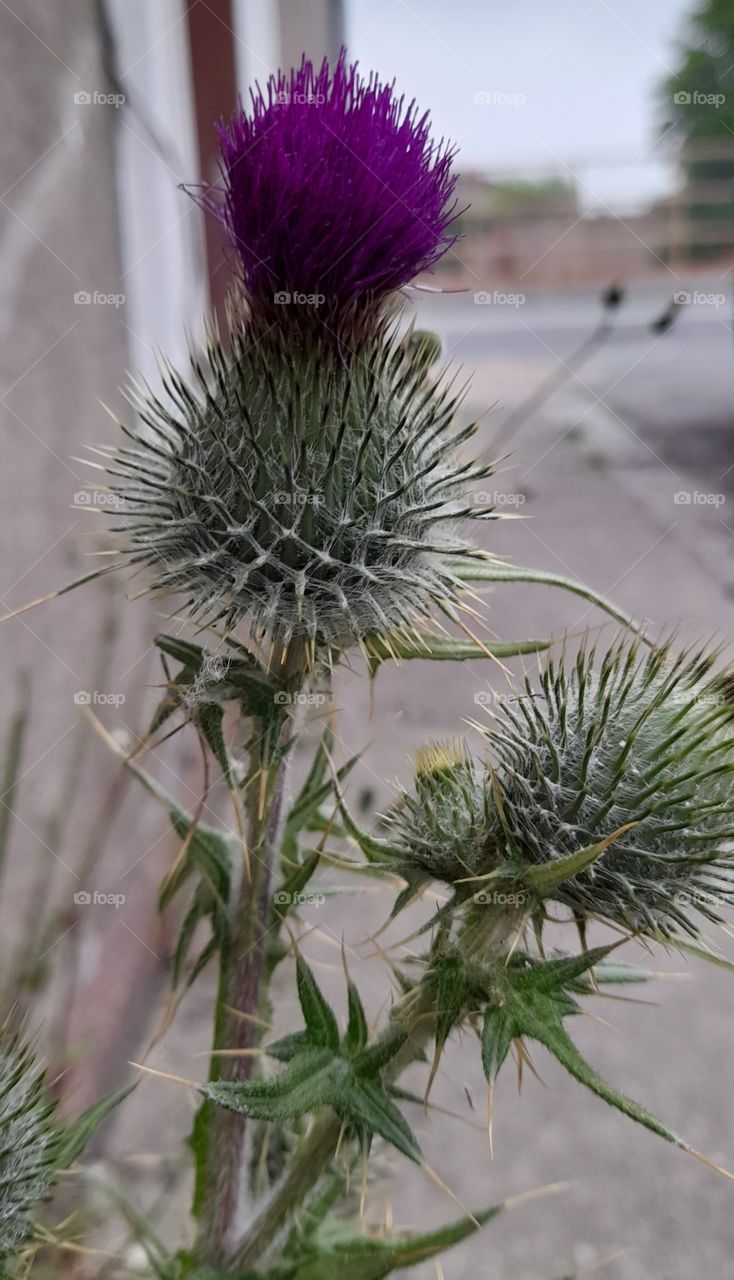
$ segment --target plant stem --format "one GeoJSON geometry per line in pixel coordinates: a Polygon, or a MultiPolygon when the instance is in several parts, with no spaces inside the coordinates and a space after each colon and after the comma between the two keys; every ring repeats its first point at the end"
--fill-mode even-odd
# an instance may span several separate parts
{"type": "MultiPolygon", "coordinates": [[[[296,1151],[287,1173],[247,1232],[232,1259],[238,1269],[248,1269],[258,1262],[275,1241],[288,1219],[299,1207],[322,1176],[337,1147],[343,1124],[334,1112],[320,1113],[296,1151]]],[[[435,1034],[436,1022],[436,989],[430,967],[422,980],[398,1002],[377,1043],[384,1047],[390,1041],[403,1041],[383,1072],[384,1084],[394,1083],[406,1068],[419,1059],[435,1034]]],[[[470,950],[476,949],[487,960],[504,956],[522,918],[522,912],[504,909],[493,911],[483,908],[471,916],[463,932],[464,945],[470,950]]],[[[444,932],[440,929],[434,941],[434,952],[440,952],[446,940],[444,932]]]]}
{"type": "MultiPolygon", "coordinates": [[[[268,1202],[248,1230],[232,1260],[236,1268],[244,1270],[253,1265],[272,1244],[290,1216],[296,1211],[322,1176],[336,1150],[342,1130],[342,1121],[333,1111],[319,1113],[294,1155],[287,1173],[268,1202]]],[[[397,1006],[389,1023],[379,1038],[379,1044],[404,1036],[404,1042],[384,1073],[385,1080],[394,1080],[409,1065],[418,1058],[434,1031],[434,1019],[427,1015],[433,1011],[434,1001],[427,985],[422,983],[397,1006]]]]}
{"type": "Polygon", "coordinates": [[[288,1171],[274,1195],[251,1226],[233,1258],[235,1268],[244,1270],[252,1265],[267,1249],[292,1212],[296,1211],[323,1173],[336,1150],[343,1123],[333,1111],[327,1111],[317,1115],[312,1126],[293,1156],[288,1171]]]}
{"type": "MultiPolygon", "coordinates": [[[[250,755],[249,784],[245,793],[250,874],[244,875],[232,908],[230,943],[221,956],[219,991],[217,995],[210,1080],[245,1081],[252,1077],[256,1061],[255,1051],[263,1031],[256,1020],[261,1001],[267,935],[271,925],[271,881],[274,859],[280,844],[284,814],[284,796],[289,758],[280,735],[274,739],[267,726],[256,720],[250,755]],[[236,1051],[234,1056],[219,1055],[219,1050],[236,1051]]],[[[195,1207],[200,1217],[199,1253],[202,1261],[218,1267],[226,1263],[232,1252],[245,1193],[247,1117],[204,1103],[197,1119],[194,1137],[198,1163],[195,1207]]],[[[293,722],[287,725],[289,744],[294,740],[293,722]]]]}

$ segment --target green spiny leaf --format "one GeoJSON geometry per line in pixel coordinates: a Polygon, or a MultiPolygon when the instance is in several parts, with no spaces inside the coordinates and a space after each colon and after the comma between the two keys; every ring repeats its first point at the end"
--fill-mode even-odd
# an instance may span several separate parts
{"type": "Polygon", "coordinates": [[[67,1169],[78,1159],[101,1124],[133,1091],[137,1082],[134,1082],[85,1109],[77,1118],[66,1126],[59,1141],[58,1152],[55,1163],[58,1170],[67,1169]]]}
{"type": "Polygon", "coordinates": [[[536,1040],[549,1050],[574,1078],[605,1101],[664,1139],[685,1148],[683,1141],[645,1109],[605,1082],[584,1059],[566,1032],[562,1022],[565,1017],[578,1011],[578,1006],[569,993],[566,984],[577,980],[608,952],[609,948],[597,948],[578,957],[541,963],[521,972],[509,967],[503,970],[501,981],[502,993],[496,1005],[487,1010],[483,1040],[483,1056],[488,1079],[494,1079],[505,1057],[512,1039],[526,1037],[536,1040]]]}
{"type": "Polygon", "coordinates": [[[196,718],[206,741],[221,769],[228,788],[232,791],[235,785],[232,774],[231,763],[222,728],[224,715],[224,709],[219,703],[203,702],[197,709],[196,718]]]}
{"type": "Polygon", "coordinates": [[[312,1045],[336,1051],[339,1045],[339,1032],[336,1018],[320,990],[310,969],[302,957],[297,957],[297,986],[299,1000],[306,1025],[306,1033],[309,1041],[312,1045]]]}
{"type": "Polygon", "coordinates": [[[366,643],[370,674],[374,675],[384,661],[418,659],[437,661],[458,661],[486,659],[502,659],[545,651],[550,648],[551,642],[546,640],[537,640],[483,644],[452,637],[438,637],[428,634],[413,638],[407,638],[401,634],[393,634],[384,638],[378,636],[368,637],[366,643]]]}
{"type": "Polygon", "coordinates": [[[436,1020],[436,1041],[437,1055],[441,1052],[451,1032],[464,1013],[468,993],[465,966],[462,958],[458,952],[452,952],[446,955],[438,957],[435,963],[437,981],[436,994],[437,1013],[436,1020]]]}
{"type": "Polygon", "coordinates": [[[363,1005],[357,988],[352,980],[348,979],[347,985],[348,999],[348,1024],[345,1041],[345,1047],[350,1056],[360,1052],[366,1045],[369,1038],[369,1030],[363,1005]]]}
{"type": "Polygon", "coordinates": [[[380,1280],[397,1270],[417,1266],[463,1241],[500,1212],[503,1206],[497,1206],[433,1231],[401,1238],[372,1240],[356,1236],[337,1242],[330,1248],[326,1247],[314,1257],[305,1259],[295,1273],[296,1280],[341,1280],[346,1275],[352,1280],[380,1280]]]}
{"type": "Polygon", "coordinates": [[[375,1077],[355,1076],[349,1087],[347,1112],[352,1120],[365,1128],[372,1134],[377,1134],[413,1161],[420,1163],[421,1159],[420,1149],[408,1125],[399,1109],[389,1099],[380,1081],[375,1077]]]}
{"type": "Polygon", "coordinates": [[[509,1051],[512,1041],[516,1034],[515,1025],[511,1015],[504,1005],[497,1004],[488,1007],[484,1016],[482,1036],[482,1062],[485,1076],[489,1084],[493,1084],[496,1079],[509,1051]]]}
{"type": "Polygon", "coordinates": [[[523,877],[540,895],[547,896],[566,881],[578,875],[602,857],[608,847],[614,843],[618,838],[633,827],[635,823],[628,823],[600,841],[567,856],[551,860],[544,864],[534,865],[523,868],[523,877]]]}
{"type": "Polygon", "coordinates": [[[277,917],[282,920],[291,913],[295,906],[297,897],[309,882],[316,870],[321,859],[321,850],[316,850],[307,854],[301,863],[296,865],[291,873],[283,882],[280,888],[273,896],[273,908],[277,917]]]}
{"type": "Polygon", "coordinates": [[[551,586],[567,591],[580,597],[595,605],[637,634],[642,635],[642,629],[631,617],[620,610],[614,604],[585,585],[558,574],[534,569],[502,564],[492,561],[475,560],[470,562],[450,561],[452,569],[460,580],[469,582],[482,581],[504,583],[527,583],[551,586]]]}

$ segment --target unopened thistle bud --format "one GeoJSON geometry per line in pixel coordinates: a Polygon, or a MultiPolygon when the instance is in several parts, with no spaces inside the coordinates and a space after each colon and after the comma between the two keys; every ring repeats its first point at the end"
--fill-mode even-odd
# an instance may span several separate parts
{"type": "Polygon", "coordinates": [[[14,1041],[9,1041],[0,1051],[0,1272],[5,1273],[1,1263],[19,1251],[30,1239],[32,1228],[31,1211],[45,1196],[53,1179],[59,1131],[54,1122],[54,1110],[46,1095],[43,1075],[35,1065],[31,1052],[14,1041]]]}
{"type": "Polygon", "coordinates": [[[391,827],[399,847],[409,850],[410,860],[432,877],[450,882],[484,872],[494,851],[493,810],[483,767],[472,760],[460,743],[448,742],[425,746],[418,752],[414,792],[405,794],[390,817],[391,827]]]}
{"type": "Polygon", "coordinates": [[[246,329],[234,329],[229,352],[212,340],[205,368],[195,359],[192,388],[168,369],[169,405],[142,393],[137,406],[144,424],[132,447],[122,447],[109,468],[122,503],[124,546],[130,562],[153,570],[152,590],[182,592],[191,616],[233,627],[246,618],[255,633],[314,643],[329,651],[414,623],[438,605],[456,603],[462,586],[446,559],[478,554],[454,530],[458,522],[492,515],[466,499],[468,485],[491,472],[490,465],[459,462],[455,450],[475,432],[473,425],[456,430],[451,423],[459,399],[452,387],[427,375],[435,353],[430,346],[408,344],[384,325],[348,367],[331,343],[322,347],[318,359],[301,354],[281,330],[255,344],[246,329]]]}
{"type": "Polygon", "coordinates": [[[403,858],[450,882],[500,872],[522,883],[525,869],[552,866],[621,832],[587,868],[555,884],[550,895],[581,917],[601,917],[628,929],[668,935],[697,932],[692,912],[717,921],[720,907],[734,898],[734,721],[728,679],[711,674],[713,657],[702,653],[674,658],[666,647],[646,655],[638,646],[619,645],[597,664],[594,652],[582,651],[570,675],[551,663],[542,675],[540,694],[526,684],[526,696],[504,701],[492,726],[485,731],[491,750],[490,764],[482,767],[461,759],[429,784],[419,774],[413,794],[404,798],[395,818],[403,858]]]}

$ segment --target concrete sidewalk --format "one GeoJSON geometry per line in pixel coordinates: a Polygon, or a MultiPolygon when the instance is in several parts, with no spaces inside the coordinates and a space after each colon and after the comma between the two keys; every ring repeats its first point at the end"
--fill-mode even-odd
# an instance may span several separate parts
{"type": "MultiPolygon", "coordinates": [[[[614,1280],[693,1280],[730,1275],[734,1241],[732,1185],[581,1090],[540,1048],[532,1055],[547,1088],[528,1074],[520,1099],[510,1068],[500,1080],[495,1101],[495,1160],[490,1160],[485,1123],[486,1091],[477,1043],[469,1036],[447,1048],[430,1100],[461,1115],[462,1122],[415,1106],[406,1109],[428,1160],[463,1204],[475,1210],[543,1186],[568,1181],[566,1189],[514,1207],[443,1260],[445,1280],[555,1280],[571,1274],[614,1280]]],[[[496,487],[526,499],[510,509],[528,518],[484,526],[485,544],[516,563],[563,572],[589,583],[660,633],[680,624],[681,641],[734,634],[734,604],[726,591],[734,578],[726,501],[720,506],[674,503],[675,493],[705,491],[712,478],[672,466],[576,388],[555,399],[517,436],[515,454],[496,487]]],[[[602,1075],[650,1109],[696,1148],[734,1168],[734,1113],[730,1101],[729,1068],[734,1042],[731,1014],[734,978],[711,966],[659,955],[647,961],[662,979],[634,993],[660,1007],[600,999],[573,1030],[581,1049],[602,1075]]],[[[490,662],[433,665],[417,662],[381,670],[370,701],[369,682],[361,669],[339,675],[337,697],[340,760],[362,745],[366,754],[349,786],[350,804],[368,787],[378,808],[390,802],[392,779],[408,782],[415,750],[423,741],[461,734],[478,743],[465,721],[478,715],[474,695],[502,677],[490,662]]],[[[345,936],[349,966],[374,1016],[384,1011],[388,977],[381,952],[408,936],[427,908],[402,916],[376,943],[369,939],[390,912],[391,894],[379,886],[302,912],[303,949],[340,1011],[344,1000],[339,942],[345,936]]],[[[601,627],[610,642],[618,627],[574,596],[540,587],[505,586],[488,598],[488,624],[500,638],[577,635],[586,627],[601,627]]],[[[390,1155],[368,1194],[368,1217],[379,1222],[389,1201],[395,1223],[421,1229],[456,1218],[462,1211],[414,1166],[390,1155]]],[[[144,1080],[128,1108],[123,1150],[167,1152],[176,1161],[191,1102],[183,1090],[144,1080]]],[[[194,989],[150,1065],[199,1079],[208,1043],[212,988],[204,979],[194,989]]],[[[505,361],[482,363],[474,378],[469,408],[516,403],[543,372],[543,367],[505,361]]],[[[299,1023],[291,974],[283,969],[274,992],[279,1028],[299,1023]]],[[[141,1202],[158,1187],[159,1171],[136,1164],[141,1202]]],[[[184,1204],[176,1197],[167,1208],[172,1236],[178,1235],[184,1204]]],[[[497,415],[490,412],[481,426],[481,444],[490,449],[497,415]]],[[[410,1270],[417,1280],[436,1280],[432,1264],[410,1270]]],[[[349,885],[348,877],[331,872],[324,879],[349,885]]],[[[411,1083],[422,1092],[423,1068],[411,1083]]],[[[629,947],[629,960],[646,960],[629,947]]]]}
{"type": "MultiPolygon", "coordinates": [[[[477,1044],[468,1039],[448,1050],[432,1100],[464,1114],[470,1125],[412,1114],[429,1160],[464,1203],[475,1208],[558,1180],[573,1180],[563,1193],[515,1209],[443,1261],[447,1280],[548,1280],[574,1270],[583,1276],[605,1259],[604,1280],[696,1280],[703,1275],[729,1275],[734,1244],[731,1185],[617,1114],[573,1083],[541,1049],[533,1055],[548,1089],[529,1076],[519,1100],[509,1071],[498,1087],[495,1111],[495,1162],[490,1160],[484,1128],[485,1094],[477,1044]]],[[[592,585],[645,623],[653,635],[678,627],[682,642],[734,635],[734,562],[728,493],[723,503],[698,502],[725,468],[722,459],[696,475],[652,449],[627,424],[574,385],[554,399],[517,437],[513,459],[497,487],[526,499],[510,508],[528,519],[486,526],[486,545],[517,563],[562,572],[592,585]],[[674,501],[679,493],[691,494],[690,504],[674,501]]],[[[711,966],[655,956],[650,967],[687,976],[651,984],[642,997],[662,1003],[660,1009],[600,1000],[592,1010],[612,1022],[612,1029],[588,1017],[574,1030],[580,1045],[603,1075],[648,1107],[693,1145],[728,1167],[734,1167],[734,1120],[728,1068],[734,1046],[732,978],[711,966]]],[[[435,667],[420,663],[384,670],[377,681],[372,731],[375,745],[366,751],[364,777],[373,786],[393,774],[408,776],[407,760],[420,741],[463,732],[463,720],[476,714],[474,695],[498,676],[487,663],[435,667]]],[[[498,587],[490,599],[489,624],[501,639],[578,633],[583,627],[601,627],[610,641],[618,628],[573,596],[539,587],[498,587]]],[[[398,1166],[387,1190],[399,1220],[420,1224],[452,1216],[452,1205],[423,1178],[398,1166]]],[[[542,370],[503,363],[483,363],[473,380],[471,407],[481,410],[497,401],[510,404],[525,394],[542,370]]],[[[363,732],[367,695],[352,682],[341,698],[343,737],[352,744],[363,732]]],[[[360,910],[359,928],[366,936],[387,910],[369,899],[360,910]]],[[[327,912],[333,932],[341,934],[343,906],[327,912]]],[[[362,980],[378,991],[377,961],[371,961],[362,980]]],[[[491,412],[482,425],[482,438],[489,446],[494,431],[491,412]]],[[[410,929],[402,925],[380,943],[404,936],[410,929]]],[[[434,1275],[429,1266],[415,1275],[434,1275]]]]}

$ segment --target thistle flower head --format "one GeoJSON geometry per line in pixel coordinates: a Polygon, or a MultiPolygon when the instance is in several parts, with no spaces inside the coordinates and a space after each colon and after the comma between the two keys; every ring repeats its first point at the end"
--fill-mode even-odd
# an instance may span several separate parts
{"type": "Polygon", "coordinates": [[[486,735],[492,753],[492,772],[464,761],[427,788],[421,777],[398,817],[404,855],[446,881],[503,869],[522,882],[524,869],[543,867],[599,844],[611,834],[630,825],[590,866],[553,886],[552,897],[581,917],[598,916],[630,929],[672,935],[681,930],[696,934],[693,912],[718,921],[718,907],[734,898],[734,719],[727,680],[711,673],[713,658],[703,653],[674,659],[666,646],[646,655],[638,647],[621,644],[597,662],[594,652],[582,651],[570,675],[551,663],[542,675],[540,696],[527,684],[526,695],[505,703],[486,735]]]}
{"type": "Polygon", "coordinates": [[[172,370],[168,370],[169,406],[144,394],[138,406],[145,426],[132,448],[122,448],[110,470],[119,479],[129,559],[154,569],[153,588],[185,593],[192,616],[233,626],[246,617],[255,633],[337,649],[415,621],[435,604],[455,600],[461,587],[446,557],[477,554],[452,531],[458,519],[490,514],[460,500],[466,484],[491,472],[490,467],[457,462],[454,448],[473,433],[473,425],[454,432],[450,425],[459,397],[447,386],[428,377],[433,350],[380,331],[363,349],[362,358],[347,370],[334,346],[325,346],[318,359],[306,355],[279,330],[255,344],[248,329],[234,330],[230,352],[212,342],[206,371],[194,358],[196,384],[192,390],[172,370]]]}
{"type": "Polygon", "coordinates": [[[293,300],[323,299],[321,315],[335,318],[366,299],[378,299],[410,282],[420,272],[430,269],[455,240],[448,229],[454,216],[452,150],[431,140],[428,117],[373,74],[366,81],[342,52],[332,72],[326,59],[318,70],[304,57],[299,68],[271,78],[265,90],[252,93],[249,113],[241,106],[229,123],[219,125],[224,198],[218,212],[239,255],[246,292],[259,311],[290,300],[294,314],[306,314],[293,300]]]}
{"type": "Polygon", "coordinates": [[[629,823],[634,824],[588,870],[566,882],[556,895],[578,913],[602,915],[632,929],[672,932],[679,928],[695,933],[690,910],[718,920],[716,905],[730,899],[734,886],[734,723],[726,682],[711,673],[713,656],[702,653],[673,658],[667,646],[645,655],[636,645],[621,645],[608,652],[597,666],[593,652],[581,652],[569,679],[560,667],[549,666],[542,677],[542,696],[504,705],[500,724],[488,732],[500,766],[504,837],[521,860],[540,864],[593,844],[629,823]]]}
{"type": "Polygon", "coordinates": [[[55,1161],[59,1130],[55,1127],[53,1108],[46,1097],[43,1075],[36,1067],[30,1050],[10,1040],[0,1050],[0,1259],[14,1255],[28,1240],[31,1233],[31,1211],[45,1196],[54,1177],[55,1161]]]}

